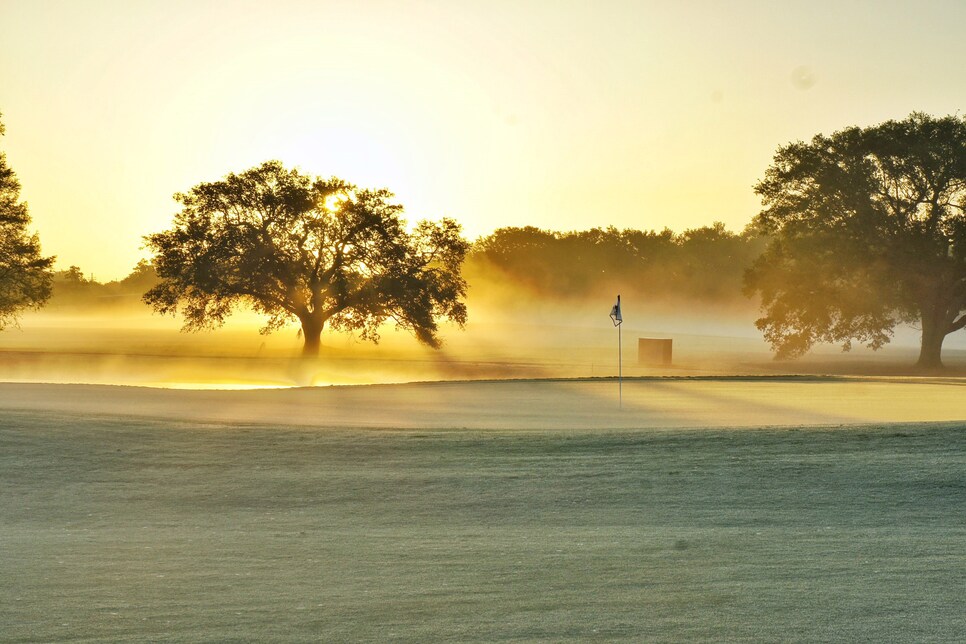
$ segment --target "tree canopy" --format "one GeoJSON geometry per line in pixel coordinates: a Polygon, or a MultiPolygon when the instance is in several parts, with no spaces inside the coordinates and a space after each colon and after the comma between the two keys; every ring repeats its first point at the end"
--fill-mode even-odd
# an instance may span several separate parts
{"type": "Polygon", "coordinates": [[[760,294],[764,315],[756,322],[779,356],[792,357],[806,352],[815,342],[841,342],[847,350],[856,339],[875,349],[888,342],[896,324],[917,321],[923,329],[919,365],[928,368],[940,367],[943,338],[966,326],[966,147],[966,119],[955,116],[937,118],[915,112],[906,119],[864,128],[855,127],[781,147],[756,190],[765,206],[753,224],[772,240],[746,277],[747,292],[760,294]]]}
{"type": "Polygon", "coordinates": [[[237,304],[244,303],[269,317],[262,331],[267,333],[297,319],[301,325],[306,355],[317,355],[324,324],[339,330],[358,332],[362,338],[378,342],[380,325],[390,320],[428,346],[439,348],[438,321],[446,318],[461,326],[466,322],[465,283],[460,270],[469,245],[461,236],[459,224],[447,218],[437,223],[422,221],[409,231],[389,190],[361,189],[339,178],[312,178],[273,160],[241,173],[228,175],[221,181],[200,184],[175,198],[182,206],[171,229],[145,237],[160,282],[145,294],[145,301],[162,313],[182,312],[187,330],[219,327],[237,304]]]}
{"type": "MultiPolygon", "coordinates": [[[[20,185],[13,170],[7,165],[5,154],[0,150],[0,329],[17,322],[20,313],[26,309],[41,307],[49,298],[51,291],[51,269],[54,257],[42,257],[38,235],[27,232],[31,220],[26,203],[20,201],[20,185]]],[[[5,134],[4,126],[0,121],[0,135],[5,134]]]]}

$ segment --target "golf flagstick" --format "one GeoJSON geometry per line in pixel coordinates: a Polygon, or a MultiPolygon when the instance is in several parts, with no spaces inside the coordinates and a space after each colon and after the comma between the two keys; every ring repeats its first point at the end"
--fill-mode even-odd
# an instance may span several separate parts
{"type": "Polygon", "coordinates": [[[618,293],[616,303],[612,308],[610,315],[613,323],[618,329],[618,337],[619,353],[618,357],[619,367],[619,408],[622,408],[622,346],[621,329],[622,319],[620,295],[618,293]]]}

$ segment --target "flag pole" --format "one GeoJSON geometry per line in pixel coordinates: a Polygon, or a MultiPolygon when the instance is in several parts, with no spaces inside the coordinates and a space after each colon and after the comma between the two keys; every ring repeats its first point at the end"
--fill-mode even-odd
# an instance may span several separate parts
{"type": "MultiPolygon", "coordinates": [[[[622,409],[622,339],[621,341],[622,335],[621,326],[619,323],[618,327],[619,337],[619,409],[622,409]]],[[[618,304],[620,300],[620,296],[618,294],[618,304]]]]}
{"type": "Polygon", "coordinates": [[[611,310],[610,317],[617,328],[619,333],[618,337],[619,353],[618,357],[619,361],[619,408],[622,408],[622,335],[620,327],[622,323],[622,316],[620,299],[620,295],[618,293],[616,303],[611,310]]]}

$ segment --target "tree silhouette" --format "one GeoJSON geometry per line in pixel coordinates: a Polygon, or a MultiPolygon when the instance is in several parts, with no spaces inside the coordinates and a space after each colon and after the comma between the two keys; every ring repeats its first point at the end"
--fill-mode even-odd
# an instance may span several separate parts
{"type": "Polygon", "coordinates": [[[816,341],[841,342],[846,351],[856,339],[876,349],[889,341],[893,328],[901,322],[920,322],[922,333],[919,367],[940,368],[943,338],[966,326],[966,127],[966,119],[953,116],[938,118],[915,112],[903,121],[891,121],[864,129],[856,127],[781,147],[762,181],[755,187],[765,206],[753,224],[773,240],[745,278],[748,293],[760,293],[764,315],[756,322],[779,356],[790,357],[805,353],[816,341]]]}
{"type": "MultiPolygon", "coordinates": [[[[42,257],[38,235],[29,234],[27,228],[30,223],[27,204],[20,201],[20,185],[13,170],[7,165],[5,153],[0,152],[0,329],[17,322],[23,309],[40,308],[51,295],[51,268],[55,257],[42,257]]],[[[0,135],[4,135],[5,129],[0,121],[0,135]]]]}
{"type": "Polygon", "coordinates": [[[378,342],[378,327],[388,320],[413,333],[420,342],[435,348],[439,346],[437,320],[447,318],[462,326],[466,321],[465,289],[460,269],[468,248],[455,221],[422,222],[409,232],[401,218],[402,207],[389,201],[393,195],[386,190],[365,190],[336,178],[311,178],[274,160],[239,174],[228,174],[222,181],[198,184],[187,193],[174,195],[182,206],[171,229],[145,237],[148,247],[155,252],[153,263],[160,282],[143,296],[146,302],[162,313],[182,312],[186,330],[219,327],[237,304],[244,302],[270,317],[261,332],[267,333],[297,319],[301,325],[305,355],[318,355],[321,332],[326,323],[339,330],[359,332],[362,338],[378,342]]]}

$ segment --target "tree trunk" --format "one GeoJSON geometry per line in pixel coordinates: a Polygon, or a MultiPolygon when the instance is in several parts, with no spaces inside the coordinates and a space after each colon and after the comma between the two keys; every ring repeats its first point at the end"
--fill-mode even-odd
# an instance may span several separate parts
{"type": "Polygon", "coordinates": [[[321,346],[321,333],[323,328],[323,324],[315,321],[303,319],[301,322],[304,342],[302,356],[308,358],[317,357],[321,346]]]}
{"type": "Polygon", "coordinates": [[[942,346],[946,335],[943,316],[923,314],[922,319],[922,334],[920,355],[916,366],[922,369],[937,370],[944,368],[941,359],[942,346]]]}

